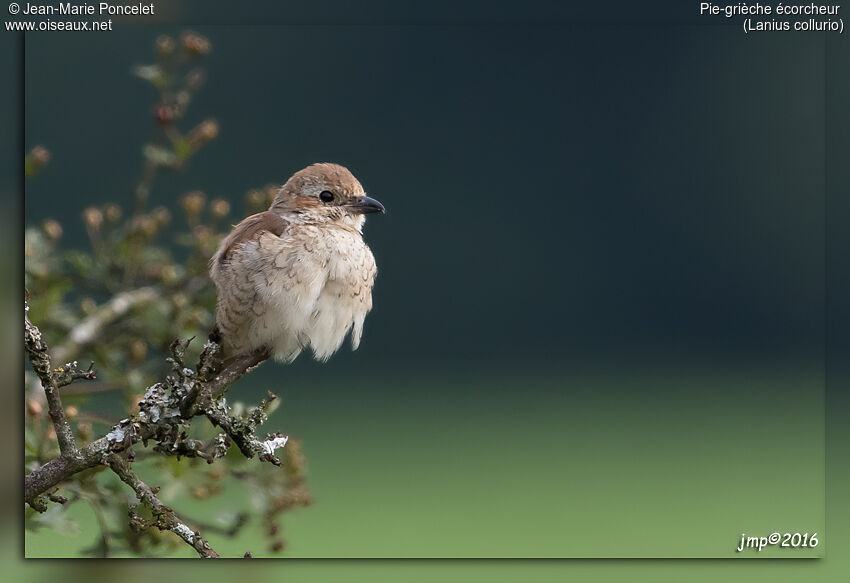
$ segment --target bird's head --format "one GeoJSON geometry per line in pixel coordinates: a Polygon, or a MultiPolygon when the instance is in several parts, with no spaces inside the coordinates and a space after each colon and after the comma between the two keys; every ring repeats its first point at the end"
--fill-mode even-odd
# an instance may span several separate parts
{"type": "Polygon", "coordinates": [[[330,163],[316,163],[297,172],[285,183],[276,196],[270,208],[271,211],[309,223],[338,223],[361,229],[364,221],[364,214],[385,212],[384,206],[376,200],[367,196],[359,181],[345,167],[330,163]]]}

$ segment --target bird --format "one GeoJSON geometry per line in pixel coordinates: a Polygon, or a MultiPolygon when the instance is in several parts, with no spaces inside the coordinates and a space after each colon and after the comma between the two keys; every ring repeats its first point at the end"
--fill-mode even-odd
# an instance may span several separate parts
{"type": "Polygon", "coordinates": [[[349,331],[352,351],[360,345],[366,315],[372,308],[372,291],[377,272],[374,255],[362,236],[366,214],[385,213],[385,207],[377,200],[367,196],[361,184],[346,167],[332,163],[316,163],[294,173],[279,190],[268,210],[250,216],[239,222],[222,241],[210,261],[210,276],[217,289],[216,327],[221,339],[224,357],[255,353],[263,353],[285,363],[291,362],[305,349],[311,350],[315,359],[324,363],[339,349],[349,331]]]}

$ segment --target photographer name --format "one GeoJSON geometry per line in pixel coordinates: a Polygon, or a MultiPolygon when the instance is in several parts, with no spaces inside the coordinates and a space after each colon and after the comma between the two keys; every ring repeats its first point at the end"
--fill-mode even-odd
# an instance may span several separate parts
{"type": "Polygon", "coordinates": [[[155,8],[153,3],[145,4],[141,3],[129,5],[110,4],[106,2],[101,2],[97,4],[73,4],[68,1],[55,6],[49,5],[25,4],[21,10],[21,14],[28,15],[139,15],[155,15],[155,8]]]}

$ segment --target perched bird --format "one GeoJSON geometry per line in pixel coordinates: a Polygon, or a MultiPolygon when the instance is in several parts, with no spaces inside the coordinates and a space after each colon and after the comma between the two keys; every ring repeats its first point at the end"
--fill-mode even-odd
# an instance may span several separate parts
{"type": "Polygon", "coordinates": [[[295,173],[280,189],[268,211],[252,215],[240,222],[224,240],[211,260],[210,275],[218,290],[217,323],[226,357],[264,350],[285,363],[294,360],[303,349],[310,348],[318,361],[325,361],[337,350],[350,330],[352,350],[359,346],[366,315],[372,307],[372,289],[377,270],[374,256],[362,237],[365,214],[385,212],[382,203],[367,196],[358,180],[342,165],[318,162],[295,173]]]}

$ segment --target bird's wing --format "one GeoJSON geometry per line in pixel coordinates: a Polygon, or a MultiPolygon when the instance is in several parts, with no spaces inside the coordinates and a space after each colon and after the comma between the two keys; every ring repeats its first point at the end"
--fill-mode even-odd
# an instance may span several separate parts
{"type": "Polygon", "coordinates": [[[223,242],[211,262],[211,276],[219,291],[217,320],[226,344],[236,351],[251,350],[263,345],[287,359],[293,358],[308,340],[304,335],[327,276],[325,258],[318,251],[321,246],[320,234],[317,228],[293,223],[270,211],[249,217],[241,222],[223,242]]]}
{"type": "Polygon", "coordinates": [[[276,213],[266,211],[252,215],[241,221],[221,243],[217,252],[211,260],[211,272],[215,280],[215,272],[231,257],[232,253],[242,245],[249,242],[257,240],[262,233],[267,232],[279,236],[290,226],[289,222],[276,213]]]}
{"type": "Polygon", "coordinates": [[[290,225],[288,221],[276,214],[267,211],[253,215],[240,222],[222,242],[210,263],[210,275],[218,290],[218,299],[216,320],[226,346],[234,351],[240,352],[257,348],[256,335],[252,327],[257,318],[264,314],[266,307],[259,299],[259,292],[255,284],[255,271],[262,267],[261,255],[257,253],[258,243],[264,234],[277,237],[283,234],[290,225]]]}
{"type": "Polygon", "coordinates": [[[353,308],[353,326],[351,334],[351,341],[352,349],[356,350],[360,344],[365,318],[372,307],[372,290],[377,272],[377,268],[373,254],[367,245],[363,242],[357,253],[353,254],[352,260],[357,267],[348,274],[348,285],[352,296],[351,301],[353,308]]]}

